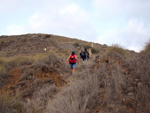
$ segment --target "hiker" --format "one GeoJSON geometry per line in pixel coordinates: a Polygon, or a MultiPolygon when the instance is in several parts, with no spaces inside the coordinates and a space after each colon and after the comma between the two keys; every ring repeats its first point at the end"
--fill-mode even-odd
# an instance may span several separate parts
{"type": "Polygon", "coordinates": [[[89,51],[88,53],[87,48],[84,49],[85,51],[84,50],[85,54],[85,59],[87,59],[88,61],[89,57],[89,51]]]}
{"type": "Polygon", "coordinates": [[[82,50],[81,49],[80,56],[83,62],[86,58],[85,53],[83,50],[82,50]]]}
{"type": "Polygon", "coordinates": [[[72,70],[72,74],[76,73],[75,72],[76,64],[77,61],[79,63],[74,51],[73,51],[71,55],[67,58],[66,63],[69,61],[70,66],[72,70]]]}

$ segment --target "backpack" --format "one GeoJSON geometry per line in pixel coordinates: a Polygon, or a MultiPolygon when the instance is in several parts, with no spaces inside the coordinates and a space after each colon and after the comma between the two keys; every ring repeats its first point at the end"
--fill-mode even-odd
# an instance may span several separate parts
{"type": "Polygon", "coordinates": [[[86,58],[89,58],[89,52],[87,51],[85,51],[86,58]]]}
{"type": "Polygon", "coordinates": [[[75,55],[71,55],[69,61],[70,64],[75,64],[76,62],[76,56],[75,55]]]}
{"type": "Polygon", "coordinates": [[[81,57],[85,57],[85,52],[81,52],[80,55],[81,57]]]}

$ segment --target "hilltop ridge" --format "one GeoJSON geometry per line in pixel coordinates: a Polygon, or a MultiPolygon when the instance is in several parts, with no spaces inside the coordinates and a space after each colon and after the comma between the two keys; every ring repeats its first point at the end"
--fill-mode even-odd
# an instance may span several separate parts
{"type": "MultiPolygon", "coordinates": [[[[82,40],[68,38],[66,37],[53,35],[45,34],[27,34],[25,35],[4,36],[1,36],[0,39],[1,45],[0,43],[1,55],[7,55],[5,56],[9,55],[13,56],[19,54],[27,54],[25,55],[40,53],[44,53],[43,49],[46,48],[47,48],[47,51],[53,50],[57,50],[66,49],[70,51],[71,51],[76,48],[74,48],[73,44],[77,43],[81,44],[77,47],[84,46],[90,46],[91,44],[91,42],[82,41],[82,40]]],[[[101,46],[100,44],[96,44],[94,45],[101,46]]]]}

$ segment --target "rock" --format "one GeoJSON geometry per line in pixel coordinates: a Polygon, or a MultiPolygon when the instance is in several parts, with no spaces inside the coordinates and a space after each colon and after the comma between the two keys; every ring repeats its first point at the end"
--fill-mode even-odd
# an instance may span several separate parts
{"type": "Polygon", "coordinates": [[[129,95],[127,96],[131,96],[135,95],[131,92],[127,94],[129,95]]]}
{"type": "Polygon", "coordinates": [[[142,85],[141,81],[139,84],[138,82],[138,86],[141,87],[142,85]]]}
{"type": "Polygon", "coordinates": [[[136,83],[137,82],[141,81],[139,79],[135,79],[136,83]]]}
{"type": "Polygon", "coordinates": [[[27,78],[27,80],[31,80],[32,78],[32,76],[30,74],[27,78]]]}

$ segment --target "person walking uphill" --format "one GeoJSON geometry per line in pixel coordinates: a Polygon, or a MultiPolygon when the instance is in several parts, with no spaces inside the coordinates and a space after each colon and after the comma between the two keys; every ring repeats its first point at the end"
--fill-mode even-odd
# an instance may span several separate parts
{"type": "Polygon", "coordinates": [[[69,61],[70,66],[72,70],[72,74],[76,73],[75,72],[76,64],[78,61],[77,57],[76,56],[74,50],[71,55],[67,58],[66,63],[69,61]]]}
{"type": "Polygon", "coordinates": [[[85,50],[85,56],[86,58],[84,59],[88,60],[89,58],[89,51],[88,53],[87,48],[83,49],[85,50]]]}
{"type": "Polygon", "coordinates": [[[82,50],[81,49],[80,56],[83,62],[86,58],[86,56],[84,51],[82,50]]]}

